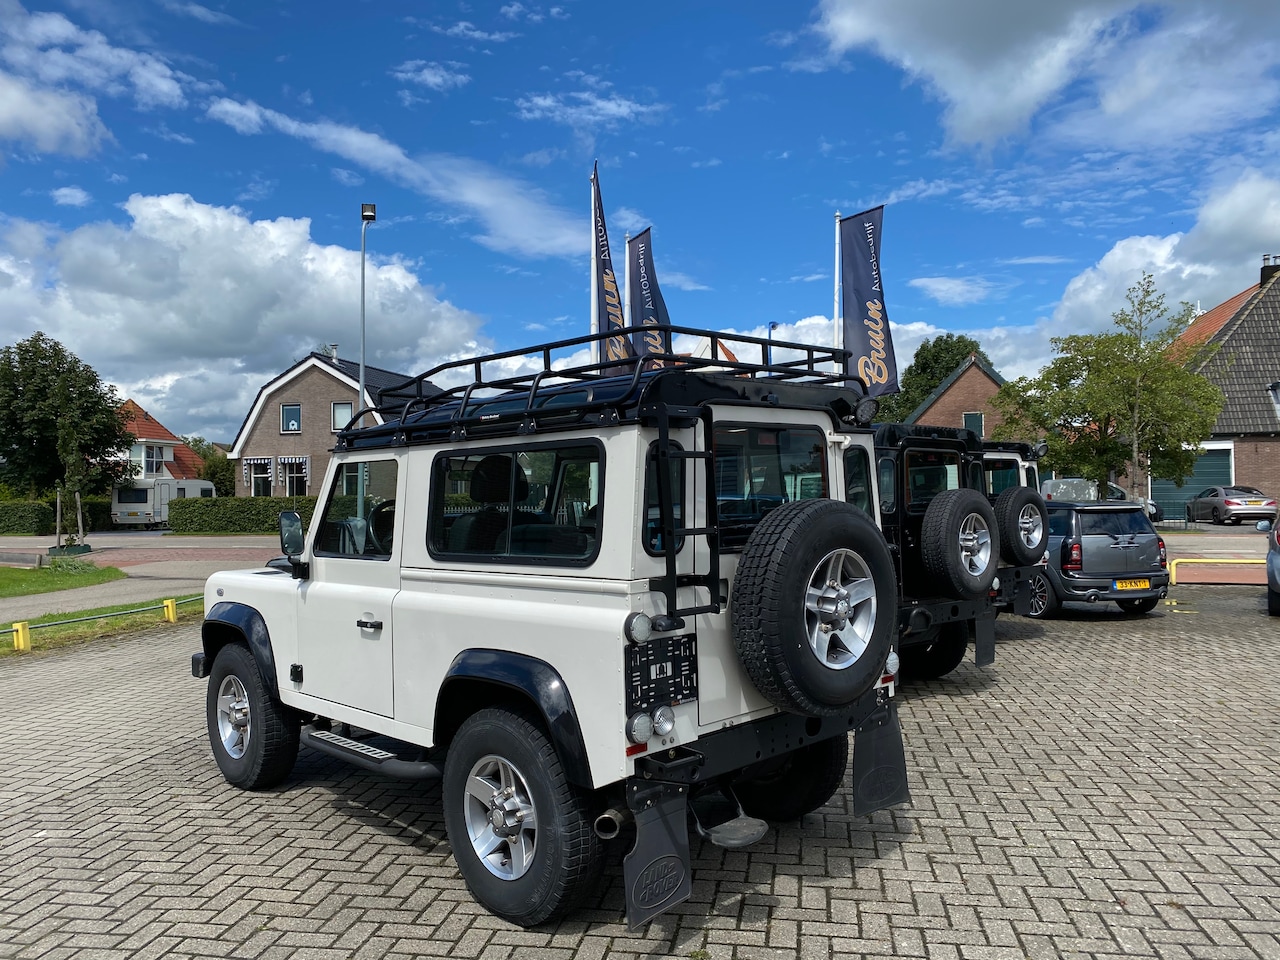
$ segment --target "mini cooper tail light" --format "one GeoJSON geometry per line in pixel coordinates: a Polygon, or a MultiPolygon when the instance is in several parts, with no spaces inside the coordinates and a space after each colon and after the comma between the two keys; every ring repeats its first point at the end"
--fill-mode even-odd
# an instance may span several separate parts
{"type": "Polygon", "coordinates": [[[1079,572],[1082,568],[1082,549],[1080,543],[1070,543],[1067,548],[1068,555],[1064,560],[1062,567],[1063,571],[1072,571],[1079,572]]]}
{"type": "Polygon", "coordinates": [[[1167,568],[1167,552],[1166,545],[1162,537],[1158,537],[1159,559],[1161,569],[1167,568]]]}

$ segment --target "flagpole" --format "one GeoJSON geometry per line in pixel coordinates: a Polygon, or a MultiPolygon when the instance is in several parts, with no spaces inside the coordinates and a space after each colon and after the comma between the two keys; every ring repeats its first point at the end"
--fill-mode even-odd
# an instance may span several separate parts
{"type": "Polygon", "coordinates": [[[629,246],[631,239],[628,231],[624,235],[624,266],[623,289],[624,321],[626,326],[632,326],[631,315],[630,288],[629,281],[630,261],[629,246]]]}
{"type": "MultiPolygon", "coordinates": [[[[842,345],[842,334],[840,310],[841,270],[840,227],[841,215],[838,209],[835,213],[835,249],[833,279],[833,346],[838,350],[842,345]]],[[[839,372],[839,363],[838,359],[833,358],[833,365],[835,372],[839,372]]]]}
{"type": "MultiPolygon", "coordinates": [[[[590,332],[594,335],[599,333],[598,322],[597,258],[598,254],[598,243],[596,233],[595,212],[596,175],[593,168],[593,173],[590,179],[589,220],[591,231],[590,290],[590,332]]],[[[593,340],[591,344],[591,360],[592,364],[598,364],[600,359],[599,340],[593,340]]]]}

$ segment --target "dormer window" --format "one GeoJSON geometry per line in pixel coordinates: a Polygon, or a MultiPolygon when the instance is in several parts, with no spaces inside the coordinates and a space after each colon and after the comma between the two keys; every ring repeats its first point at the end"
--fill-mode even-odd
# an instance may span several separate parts
{"type": "Polygon", "coordinates": [[[163,446],[153,445],[147,445],[145,448],[145,458],[144,467],[146,476],[152,476],[161,473],[163,468],[164,454],[163,446]]]}
{"type": "Polygon", "coordinates": [[[281,404],[281,433],[301,433],[301,405],[296,403],[281,404]]]}

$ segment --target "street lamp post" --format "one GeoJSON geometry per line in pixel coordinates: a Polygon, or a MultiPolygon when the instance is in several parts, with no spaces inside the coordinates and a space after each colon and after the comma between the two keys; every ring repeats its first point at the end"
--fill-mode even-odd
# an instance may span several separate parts
{"type": "MultiPolygon", "coordinates": [[[[362,229],[361,227],[360,346],[357,407],[361,412],[358,425],[363,428],[366,391],[366,365],[365,276],[366,234],[368,225],[376,220],[376,204],[361,204],[361,211],[362,229]]],[[[357,517],[364,518],[365,475],[365,467],[361,464],[357,469],[357,517]]]]}

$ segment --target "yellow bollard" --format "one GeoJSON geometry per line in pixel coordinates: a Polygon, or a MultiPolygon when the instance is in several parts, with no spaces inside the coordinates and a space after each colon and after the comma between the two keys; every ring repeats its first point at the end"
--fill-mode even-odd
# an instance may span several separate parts
{"type": "Polygon", "coordinates": [[[13,624],[15,630],[13,643],[15,651],[23,651],[30,652],[31,648],[31,640],[29,622],[17,622],[13,624]]]}
{"type": "Polygon", "coordinates": [[[173,623],[177,623],[176,599],[165,599],[162,601],[163,609],[163,618],[165,622],[173,623]]]}

